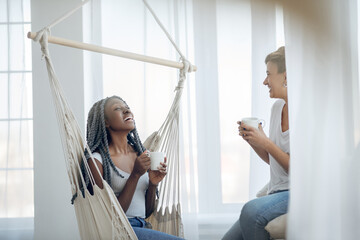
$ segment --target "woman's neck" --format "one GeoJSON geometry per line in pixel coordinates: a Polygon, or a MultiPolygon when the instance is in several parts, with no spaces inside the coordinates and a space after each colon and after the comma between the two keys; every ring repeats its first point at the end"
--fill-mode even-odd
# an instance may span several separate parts
{"type": "Polygon", "coordinates": [[[285,103],[282,110],[281,121],[282,132],[284,132],[289,129],[289,123],[288,112],[288,108],[287,99],[285,100],[284,98],[285,103]]]}
{"type": "Polygon", "coordinates": [[[288,104],[288,99],[287,90],[285,90],[282,94],[282,96],[280,98],[284,100],[286,105],[288,104]]]}
{"type": "Polygon", "coordinates": [[[111,134],[111,143],[109,143],[109,148],[111,153],[112,152],[115,154],[119,154],[117,153],[124,154],[128,154],[130,150],[129,146],[128,145],[127,137],[128,133],[118,133],[116,134],[111,134]]]}

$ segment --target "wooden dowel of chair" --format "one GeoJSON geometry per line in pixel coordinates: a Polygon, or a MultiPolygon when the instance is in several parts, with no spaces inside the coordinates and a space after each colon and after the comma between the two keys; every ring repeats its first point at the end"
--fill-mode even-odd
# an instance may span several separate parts
{"type": "MultiPolygon", "coordinates": [[[[145,62],[166,66],[181,69],[184,67],[184,63],[164,59],[133,53],[114,49],[100,46],[71,40],[66,39],[53,36],[48,36],[48,42],[51,43],[80,49],[95,52],[101,53],[109,55],[121,57],[135,60],[145,62]]],[[[36,36],[36,33],[32,32],[28,32],[27,37],[33,40],[36,36]]],[[[192,65],[194,72],[198,68],[194,65],[192,65]]]]}

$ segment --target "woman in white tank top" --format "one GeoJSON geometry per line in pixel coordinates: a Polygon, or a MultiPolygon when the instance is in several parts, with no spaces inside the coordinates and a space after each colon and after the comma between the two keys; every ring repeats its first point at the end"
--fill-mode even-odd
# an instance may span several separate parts
{"type": "MultiPolygon", "coordinates": [[[[95,159],[95,163],[89,159],[88,162],[96,183],[101,188],[103,188],[103,179],[111,186],[122,208],[126,214],[139,240],[140,239],[181,239],[174,236],[150,229],[144,219],[154,211],[156,190],[159,182],[163,180],[167,172],[166,157],[156,171],[150,170],[150,161],[149,154],[140,141],[135,125],[134,116],[127,104],[120,97],[112,96],[112,97],[103,99],[95,103],[89,112],[87,126],[87,142],[95,159]],[[95,165],[96,164],[100,171],[100,176],[95,165]]],[[[85,176],[87,183],[89,183],[89,176],[85,176]]],[[[89,158],[89,153],[85,152],[88,160],[89,158]]]]}
{"type": "Polygon", "coordinates": [[[289,195],[288,186],[288,174],[290,157],[289,136],[289,132],[287,86],[285,59],[285,51],[283,46],[276,51],[268,55],[265,60],[267,70],[266,72],[267,76],[263,82],[269,89],[270,98],[280,98],[274,104],[271,111],[270,128],[269,137],[266,136],[260,123],[257,129],[240,122],[238,122],[239,126],[239,134],[254,150],[265,163],[269,164],[270,170],[270,182],[267,196],[261,197],[250,201],[243,206],[240,217],[225,235],[222,239],[227,240],[233,239],[256,240],[270,239],[269,233],[265,230],[265,226],[273,219],[287,212],[289,195]]]}

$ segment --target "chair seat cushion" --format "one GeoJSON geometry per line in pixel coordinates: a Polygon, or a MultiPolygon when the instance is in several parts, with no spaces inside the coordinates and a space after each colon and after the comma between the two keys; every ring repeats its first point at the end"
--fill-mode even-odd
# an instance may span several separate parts
{"type": "Polygon", "coordinates": [[[287,218],[287,214],[283,214],[276,218],[271,221],[266,225],[265,230],[267,230],[272,238],[277,239],[285,239],[286,233],[287,218]]]}

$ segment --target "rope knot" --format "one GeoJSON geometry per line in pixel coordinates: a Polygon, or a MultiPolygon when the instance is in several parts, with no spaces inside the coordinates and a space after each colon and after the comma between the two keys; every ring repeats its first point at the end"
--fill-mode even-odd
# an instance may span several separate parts
{"type": "Polygon", "coordinates": [[[36,33],[36,37],[33,39],[35,42],[39,42],[41,46],[42,55],[42,59],[46,58],[44,57],[49,57],[48,44],[48,35],[50,34],[50,30],[47,26],[36,33]]]}
{"type": "Polygon", "coordinates": [[[184,70],[185,74],[187,72],[192,72],[194,71],[193,66],[190,61],[189,61],[185,58],[181,58],[181,60],[184,65],[183,69],[181,70],[184,70]]]}
{"type": "Polygon", "coordinates": [[[184,79],[180,79],[178,82],[178,84],[175,89],[174,91],[177,91],[183,88],[184,83],[184,79]]]}
{"type": "Polygon", "coordinates": [[[184,65],[182,69],[180,69],[178,85],[176,87],[174,91],[177,91],[183,88],[184,82],[185,78],[186,80],[186,76],[187,72],[189,72],[193,71],[192,65],[185,57],[181,57],[181,61],[183,64],[184,65]]]}

